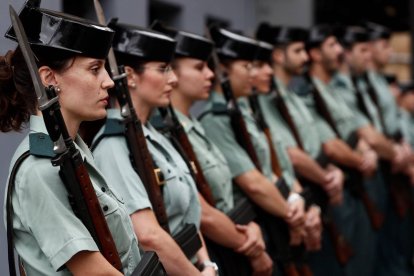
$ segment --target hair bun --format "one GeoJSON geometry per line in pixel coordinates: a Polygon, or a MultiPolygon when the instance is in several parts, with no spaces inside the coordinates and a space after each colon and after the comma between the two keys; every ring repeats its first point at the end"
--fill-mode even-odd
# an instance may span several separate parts
{"type": "Polygon", "coordinates": [[[13,74],[13,70],[11,65],[11,61],[13,57],[15,51],[9,50],[6,54],[5,56],[0,56],[0,80],[9,80],[12,78],[13,74]]]}

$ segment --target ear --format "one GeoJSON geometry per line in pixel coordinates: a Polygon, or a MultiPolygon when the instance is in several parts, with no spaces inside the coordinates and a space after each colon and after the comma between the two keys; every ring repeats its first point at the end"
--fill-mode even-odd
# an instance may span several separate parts
{"type": "Polygon", "coordinates": [[[137,82],[139,77],[133,68],[129,66],[125,66],[125,71],[127,75],[128,88],[132,89],[136,88],[137,84],[135,83],[137,82]]]}
{"type": "Polygon", "coordinates": [[[58,83],[56,74],[50,67],[46,66],[41,66],[38,70],[40,78],[44,86],[46,87],[50,85],[56,86],[58,83]]]}
{"type": "Polygon", "coordinates": [[[283,64],[285,59],[284,52],[284,50],[279,48],[277,48],[273,50],[272,55],[272,61],[277,64],[283,64]]]}

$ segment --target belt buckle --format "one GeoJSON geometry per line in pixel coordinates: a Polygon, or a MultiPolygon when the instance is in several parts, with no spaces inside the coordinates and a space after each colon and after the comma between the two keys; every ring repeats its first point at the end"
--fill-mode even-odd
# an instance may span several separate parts
{"type": "Polygon", "coordinates": [[[164,176],[164,175],[161,170],[160,168],[158,168],[154,169],[154,171],[155,177],[159,186],[161,186],[165,184],[166,182],[164,176]]]}

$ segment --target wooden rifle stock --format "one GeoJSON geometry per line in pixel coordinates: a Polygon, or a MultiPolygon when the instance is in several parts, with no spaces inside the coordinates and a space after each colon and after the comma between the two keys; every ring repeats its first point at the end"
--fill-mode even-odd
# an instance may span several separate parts
{"type": "Polygon", "coordinates": [[[345,265],[347,264],[349,260],[354,254],[353,250],[342,234],[341,234],[337,228],[337,227],[330,218],[325,217],[323,221],[324,226],[332,240],[334,246],[336,258],[341,265],[345,265]]]}
{"type": "Polygon", "coordinates": [[[190,141],[172,106],[169,104],[168,110],[164,109],[160,109],[160,112],[163,117],[164,121],[171,121],[172,126],[169,128],[171,135],[173,135],[180,145],[186,156],[183,156],[184,159],[189,159],[185,161],[187,161],[189,168],[194,176],[197,188],[200,193],[204,198],[211,206],[215,206],[215,200],[209,185],[204,175],[200,164],[194,151],[190,141]]]}
{"type": "Polygon", "coordinates": [[[267,142],[269,146],[271,159],[271,164],[273,173],[278,177],[282,177],[282,172],[279,161],[278,159],[276,150],[273,145],[272,137],[270,131],[270,129],[265,120],[259,105],[258,101],[257,94],[254,94],[248,98],[255,118],[258,124],[258,127],[262,130],[265,135],[267,142]]]}

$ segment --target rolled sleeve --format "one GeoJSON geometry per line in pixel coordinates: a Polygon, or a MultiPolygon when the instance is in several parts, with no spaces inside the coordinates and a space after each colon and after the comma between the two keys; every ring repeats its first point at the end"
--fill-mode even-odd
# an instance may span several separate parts
{"type": "Polygon", "coordinates": [[[233,178],[238,176],[244,173],[255,169],[255,166],[248,155],[242,147],[238,143],[236,139],[234,134],[231,129],[229,118],[225,116],[207,116],[202,119],[201,123],[204,127],[206,131],[206,135],[214,142],[221,151],[225,157],[229,165],[230,170],[233,178]]]}
{"type": "Polygon", "coordinates": [[[50,160],[47,159],[27,165],[23,164],[16,179],[16,191],[17,199],[20,204],[16,204],[15,212],[27,229],[32,233],[40,248],[55,270],[58,270],[77,253],[81,251],[97,251],[99,250],[87,229],[75,215],[69,203],[66,190],[58,175],[59,168],[55,168],[50,164],[50,160]]]}

